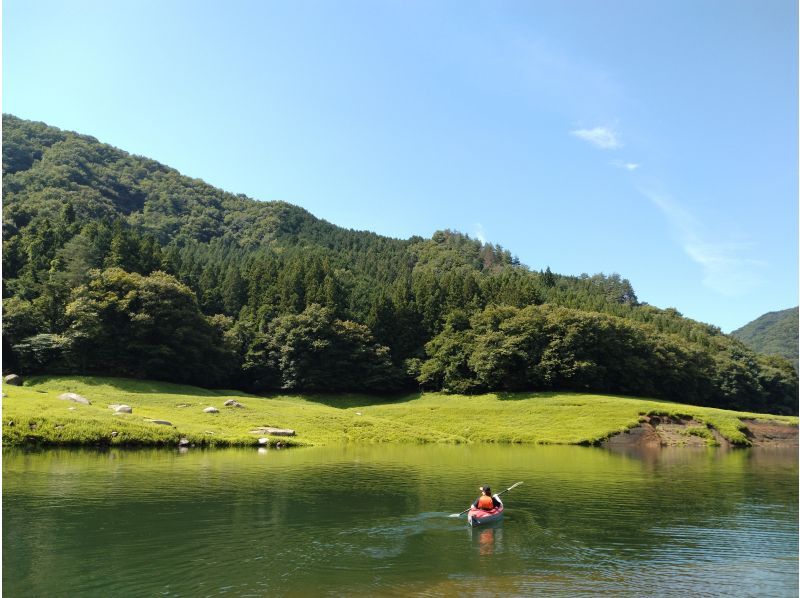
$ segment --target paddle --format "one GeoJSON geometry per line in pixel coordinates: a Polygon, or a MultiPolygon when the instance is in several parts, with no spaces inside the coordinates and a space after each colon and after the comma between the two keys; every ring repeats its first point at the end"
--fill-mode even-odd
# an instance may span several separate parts
{"type": "MultiPolygon", "coordinates": [[[[516,483],[510,487],[496,494],[496,496],[499,496],[503,494],[524,483],[524,482],[521,481],[516,483]]],[[[459,513],[457,513],[449,515],[449,517],[458,517],[463,514],[468,512],[472,507],[470,505],[470,507],[459,513]]]]}

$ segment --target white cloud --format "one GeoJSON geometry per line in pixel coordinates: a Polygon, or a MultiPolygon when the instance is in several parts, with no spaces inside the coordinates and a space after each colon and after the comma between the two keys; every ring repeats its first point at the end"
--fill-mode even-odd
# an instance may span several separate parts
{"type": "Polygon", "coordinates": [[[609,127],[596,127],[592,129],[577,129],[570,132],[570,134],[586,141],[601,149],[616,149],[623,146],[616,131],[609,127]]]}
{"type": "Polygon", "coordinates": [[[618,161],[615,161],[611,164],[617,167],[622,168],[631,172],[636,170],[642,166],[638,163],[618,161]]]}
{"type": "Polygon", "coordinates": [[[477,239],[482,243],[486,243],[485,231],[483,225],[480,223],[475,223],[475,229],[474,234],[477,239]]]}
{"type": "Polygon", "coordinates": [[[742,295],[757,287],[763,280],[763,270],[769,265],[765,262],[747,256],[754,248],[753,243],[730,241],[713,242],[705,239],[695,218],[684,208],[670,197],[660,194],[642,190],[643,194],[660,209],[675,230],[680,244],[685,254],[703,269],[703,285],[718,293],[728,296],[742,295]]]}

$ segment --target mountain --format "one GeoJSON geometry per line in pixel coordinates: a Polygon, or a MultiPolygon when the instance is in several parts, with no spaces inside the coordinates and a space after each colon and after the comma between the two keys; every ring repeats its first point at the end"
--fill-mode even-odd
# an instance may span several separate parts
{"type": "Polygon", "coordinates": [[[792,362],[796,370],[798,369],[798,306],[785,310],[767,313],[731,333],[731,335],[737,338],[754,350],[762,353],[781,356],[792,362]]]}
{"type": "Polygon", "coordinates": [[[674,308],[661,309],[640,302],[630,282],[617,274],[566,276],[551,272],[543,255],[538,271],[522,264],[505,248],[446,229],[426,238],[397,239],[341,228],[288,203],[260,201],[223,191],[152,160],[130,154],[83,135],[3,115],[3,368],[27,372],[111,374],[267,391],[271,390],[392,392],[415,387],[462,392],[517,390],[572,390],[622,393],[731,408],[796,413],[797,380],[789,362],[759,354],[715,327],[685,318],[674,308]]]}

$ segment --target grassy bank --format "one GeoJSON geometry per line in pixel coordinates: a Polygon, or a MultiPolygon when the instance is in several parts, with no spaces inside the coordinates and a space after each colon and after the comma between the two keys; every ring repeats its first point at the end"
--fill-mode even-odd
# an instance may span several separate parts
{"type": "Polygon", "coordinates": [[[748,445],[741,418],[760,418],[797,424],[798,418],[745,413],[641,399],[569,393],[507,393],[466,396],[435,393],[413,394],[390,400],[361,395],[275,396],[264,398],[236,391],[216,391],[159,382],[97,377],[41,377],[29,379],[23,387],[5,386],[2,413],[3,445],[39,444],[80,445],[176,445],[182,437],[194,444],[215,446],[255,445],[260,435],[249,432],[263,426],[295,429],[297,437],[272,439],[287,444],[330,444],[342,442],[410,442],[417,443],[510,442],[553,444],[594,443],[637,425],[645,413],[692,416],[695,420],[712,425],[733,444],[748,445]],[[90,406],[57,399],[63,392],[76,392],[93,402],[90,406]],[[109,404],[126,404],[133,408],[133,414],[113,414],[109,404]],[[231,398],[245,406],[241,409],[222,405],[231,398]],[[153,424],[150,419],[168,420],[172,426],[153,424]],[[209,415],[202,410],[212,405],[220,411],[209,415]]]}

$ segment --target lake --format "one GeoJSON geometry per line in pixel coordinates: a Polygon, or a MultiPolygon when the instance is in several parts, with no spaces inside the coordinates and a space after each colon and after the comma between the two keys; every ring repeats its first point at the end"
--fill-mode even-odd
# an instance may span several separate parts
{"type": "Polygon", "coordinates": [[[797,596],[798,592],[798,462],[796,450],[665,449],[648,453],[624,453],[586,447],[351,445],[283,450],[67,450],[3,451],[3,589],[7,596],[64,596],[483,595],[593,595],[602,592],[635,596],[738,595],[797,596]],[[449,514],[465,509],[485,483],[500,491],[520,480],[525,484],[504,495],[506,520],[490,528],[473,530],[449,514]]]}

